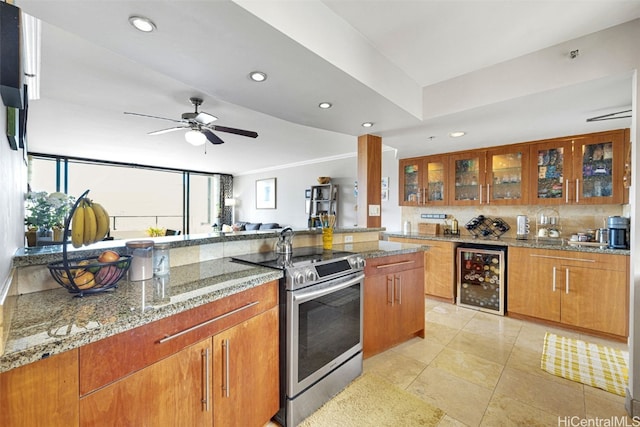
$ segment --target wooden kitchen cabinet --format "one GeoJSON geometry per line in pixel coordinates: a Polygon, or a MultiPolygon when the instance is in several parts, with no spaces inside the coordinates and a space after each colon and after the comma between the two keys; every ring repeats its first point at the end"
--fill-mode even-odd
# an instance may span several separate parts
{"type": "Polygon", "coordinates": [[[250,426],[261,427],[279,410],[279,390],[276,383],[279,377],[278,356],[278,308],[274,308],[243,323],[214,336],[213,341],[213,378],[214,426],[250,426]]]}
{"type": "Polygon", "coordinates": [[[628,336],[629,272],[629,258],[622,255],[534,249],[513,247],[509,249],[508,298],[507,309],[510,314],[521,315],[541,319],[598,333],[620,337],[628,336]]]}
{"type": "Polygon", "coordinates": [[[615,131],[604,132],[547,140],[531,144],[531,162],[534,166],[530,174],[532,184],[530,197],[533,204],[547,205],[570,204],[621,204],[624,199],[623,177],[624,171],[624,153],[625,141],[629,139],[628,128],[615,131]]]}
{"type": "Polygon", "coordinates": [[[421,204],[422,200],[423,171],[424,171],[422,158],[410,158],[408,159],[401,159],[399,162],[399,204],[402,206],[417,206],[421,204]]]}
{"type": "Polygon", "coordinates": [[[149,366],[80,399],[80,426],[164,426],[177,425],[200,426],[212,427],[213,401],[211,394],[211,374],[207,366],[211,358],[211,339],[206,339],[171,356],[149,366]]]}
{"type": "Polygon", "coordinates": [[[530,174],[530,150],[528,146],[524,144],[518,144],[518,145],[506,146],[494,149],[487,150],[487,156],[486,199],[489,205],[515,205],[528,203],[528,193],[530,174]]]}
{"type": "Polygon", "coordinates": [[[475,150],[450,155],[450,166],[449,183],[451,205],[511,205],[526,204],[528,200],[527,192],[529,176],[529,148],[524,144],[517,144],[486,150],[475,150]]]}
{"type": "Polygon", "coordinates": [[[77,426],[79,418],[78,407],[78,350],[71,350],[28,364],[0,374],[0,426],[22,426],[27,427],[43,425],[54,427],[77,426]]]}
{"type": "Polygon", "coordinates": [[[476,205],[486,203],[486,151],[482,150],[474,150],[472,151],[450,154],[449,184],[449,189],[450,193],[449,198],[451,205],[476,205]]]}
{"type": "Polygon", "coordinates": [[[428,246],[428,250],[424,252],[424,291],[425,295],[435,297],[453,303],[455,302],[455,285],[456,281],[455,272],[455,256],[456,244],[453,242],[433,240],[415,239],[407,238],[389,237],[389,241],[418,244],[428,246]]]}
{"type": "Polygon", "coordinates": [[[365,268],[363,346],[363,353],[366,358],[381,352],[415,336],[424,337],[425,322],[423,253],[414,253],[370,259],[365,268]]]}
{"type": "Polygon", "coordinates": [[[447,155],[438,155],[409,159],[404,159],[400,161],[400,206],[433,206],[446,205],[448,202],[448,165],[449,163],[447,155]]]}
{"type": "Polygon", "coordinates": [[[264,426],[279,408],[277,281],[268,283],[102,340],[80,347],[80,425],[130,425],[151,426],[168,425],[211,426],[219,419],[218,425],[264,426]],[[232,385],[229,396],[221,396],[220,391],[221,380],[225,386],[232,385]],[[219,344],[221,340],[230,342],[222,354],[219,344]],[[238,419],[238,424],[227,421],[238,419]]]}

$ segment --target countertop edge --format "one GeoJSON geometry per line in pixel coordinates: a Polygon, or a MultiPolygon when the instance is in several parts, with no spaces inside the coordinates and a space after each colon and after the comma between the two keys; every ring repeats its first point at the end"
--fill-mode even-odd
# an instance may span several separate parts
{"type": "Polygon", "coordinates": [[[402,232],[389,232],[385,231],[380,233],[383,238],[387,238],[391,237],[430,241],[440,241],[464,244],[478,244],[528,248],[535,249],[544,249],[566,251],[630,256],[630,250],[626,249],[613,249],[589,246],[577,246],[570,245],[563,240],[558,242],[552,241],[540,241],[534,238],[523,240],[513,238],[483,239],[475,238],[472,236],[458,236],[430,235],[415,233],[406,234],[402,232]]]}

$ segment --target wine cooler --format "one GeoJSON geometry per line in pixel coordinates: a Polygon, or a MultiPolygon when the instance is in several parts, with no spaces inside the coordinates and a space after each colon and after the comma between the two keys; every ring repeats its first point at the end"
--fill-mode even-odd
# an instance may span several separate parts
{"type": "Polygon", "coordinates": [[[467,244],[457,247],[457,304],[462,306],[504,316],[505,306],[507,247],[505,246],[473,244],[467,244]]]}

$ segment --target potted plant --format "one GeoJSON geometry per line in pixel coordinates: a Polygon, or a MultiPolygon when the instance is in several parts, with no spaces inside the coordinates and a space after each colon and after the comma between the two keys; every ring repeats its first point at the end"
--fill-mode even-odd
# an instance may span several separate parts
{"type": "Polygon", "coordinates": [[[27,236],[30,247],[32,243],[29,239],[29,234],[35,230],[36,238],[36,245],[38,240],[45,241],[61,241],[65,220],[71,209],[74,202],[74,198],[63,193],[57,192],[49,194],[45,191],[30,191],[26,194],[25,201],[25,224],[27,227],[27,236]],[[54,230],[58,230],[58,235],[54,236],[54,230]]]}

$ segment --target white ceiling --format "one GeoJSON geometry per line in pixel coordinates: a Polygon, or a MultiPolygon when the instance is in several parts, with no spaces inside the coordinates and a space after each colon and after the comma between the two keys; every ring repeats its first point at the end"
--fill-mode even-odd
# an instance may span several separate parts
{"type": "Polygon", "coordinates": [[[452,151],[448,132],[461,128],[469,133],[457,149],[497,144],[630,126],[630,119],[585,126],[585,118],[597,112],[614,112],[631,105],[631,76],[616,76],[424,120],[421,113],[423,88],[640,17],[640,0],[512,1],[383,1],[312,0],[160,1],[87,1],[15,0],[17,6],[43,21],[41,99],[30,103],[29,115],[29,147],[32,151],[224,173],[241,174],[353,155],[356,150],[356,136],[365,133],[377,134],[402,157],[452,151]],[[192,109],[187,98],[198,95],[205,100],[202,110],[219,117],[218,125],[258,131],[257,140],[218,132],[225,145],[194,147],[185,142],[181,131],[148,137],[147,132],[172,126],[169,122],[125,115],[125,111],[175,118],[192,109]],[[136,31],[127,23],[130,15],[145,15],[154,21],[158,30],[148,35],[136,31]],[[246,74],[257,69],[269,73],[266,83],[251,83],[246,74]],[[332,101],[334,108],[321,111],[317,106],[320,101],[332,101]],[[359,124],[372,120],[376,125],[367,131],[359,124]]]}

